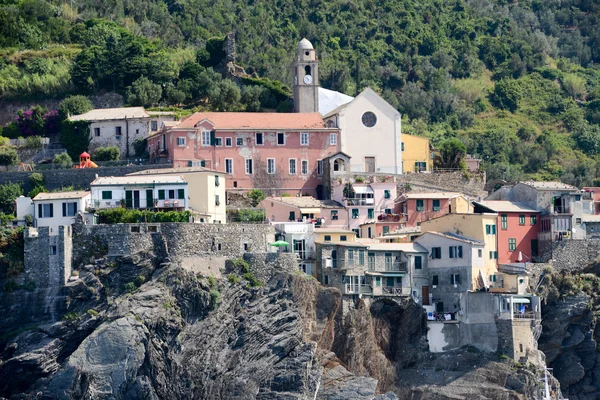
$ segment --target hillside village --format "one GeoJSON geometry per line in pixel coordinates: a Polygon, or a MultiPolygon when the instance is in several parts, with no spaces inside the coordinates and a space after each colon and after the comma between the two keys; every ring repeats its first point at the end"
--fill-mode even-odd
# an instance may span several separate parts
{"type": "MultiPolygon", "coordinates": [[[[154,235],[196,231],[197,238],[177,245],[166,239],[168,251],[194,254],[180,258],[184,264],[206,258],[217,266],[222,260],[253,254],[292,255],[302,273],[316,278],[323,286],[337,288],[348,302],[380,300],[399,301],[411,300],[422,307],[427,321],[427,339],[430,352],[444,352],[470,345],[483,351],[503,353],[518,361],[538,359],[537,340],[541,331],[541,302],[536,290],[541,269],[551,263],[569,262],[582,242],[597,239],[600,228],[600,188],[579,188],[559,182],[524,181],[484,191],[485,174],[480,171],[478,159],[464,155],[460,169],[434,167],[435,154],[426,138],[402,133],[400,113],[369,87],[354,98],[319,87],[319,59],[311,43],[305,38],[298,45],[293,63],[294,113],[198,112],[182,119],[174,112],[148,112],[142,107],[99,109],[68,117],[73,121],[86,121],[91,139],[89,153],[99,146],[116,146],[130,165],[135,153],[134,142],[142,140],[149,159],[142,164],[119,168],[99,167],[87,151],[82,153],[76,168],[63,176],[76,190],[39,192],[34,197],[17,197],[11,228],[25,227],[23,272],[14,278],[20,286],[32,281],[39,287],[72,285],[77,280],[78,256],[86,252],[83,238],[105,237],[109,256],[122,255],[153,242],[154,235]]],[[[0,173],[3,184],[25,182],[31,171],[0,173]]],[[[44,171],[47,181],[58,171],[44,171]]]]}

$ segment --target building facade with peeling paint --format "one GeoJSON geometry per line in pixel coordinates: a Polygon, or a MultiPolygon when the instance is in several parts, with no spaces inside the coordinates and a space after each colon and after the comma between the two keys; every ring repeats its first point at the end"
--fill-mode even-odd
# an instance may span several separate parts
{"type": "Polygon", "coordinates": [[[204,112],[191,115],[176,126],[153,135],[148,140],[148,151],[152,158],[165,158],[176,167],[201,166],[226,172],[226,189],[231,190],[246,190],[259,187],[270,194],[285,193],[319,196],[316,188],[322,184],[323,171],[322,160],[340,150],[340,132],[338,128],[327,127],[319,113],[264,113],[204,112]]]}

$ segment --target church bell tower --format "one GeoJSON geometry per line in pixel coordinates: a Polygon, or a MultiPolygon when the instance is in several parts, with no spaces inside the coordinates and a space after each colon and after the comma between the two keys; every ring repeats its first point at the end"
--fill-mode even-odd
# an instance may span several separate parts
{"type": "Polygon", "coordinates": [[[319,82],[318,77],[318,60],[316,56],[315,51],[311,43],[304,37],[298,44],[296,56],[293,66],[294,86],[294,112],[299,113],[304,113],[319,112],[318,95],[319,82]]]}

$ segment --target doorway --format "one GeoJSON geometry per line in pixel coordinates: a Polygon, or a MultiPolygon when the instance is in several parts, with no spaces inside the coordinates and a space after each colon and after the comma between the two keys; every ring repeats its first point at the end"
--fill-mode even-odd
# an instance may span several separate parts
{"type": "Polygon", "coordinates": [[[146,192],[146,208],[153,208],[154,206],[153,194],[153,190],[151,189],[147,189],[146,192]]]}
{"type": "Polygon", "coordinates": [[[367,172],[374,173],[375,171],[375,157],[365,157],[365,171],[367,172]]]}
{"type": "Polygon", "coordinates": [[[429,299],[429,287],[427,286],[422,286],[422,305],[428,305],[430,304],[429,299]]]}

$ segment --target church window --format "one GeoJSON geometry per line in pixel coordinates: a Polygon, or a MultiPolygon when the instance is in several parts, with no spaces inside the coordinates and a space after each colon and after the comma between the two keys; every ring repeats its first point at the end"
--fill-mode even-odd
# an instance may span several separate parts
{"type": "Polygon", "coordinates": [[[363,125],[367,127],[374,127],[377,121],[376,115],[372,112],[368,111],[362,115],[362,121],[363,125]]]}
{"type": "Polygon", "coordinates": [[[306,67],[305,65],[305,75],[311,75],[311,68],[308,64],[306,67]]]}

